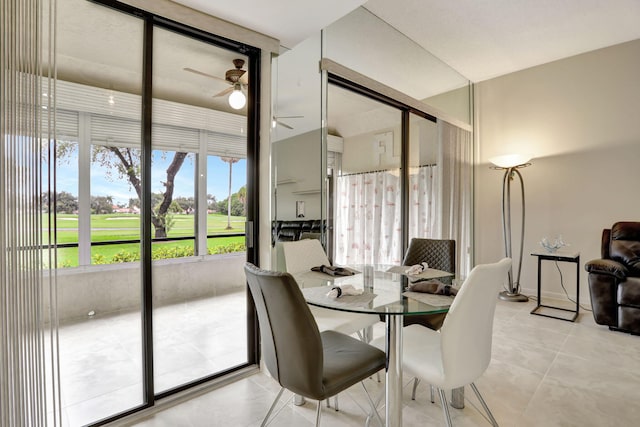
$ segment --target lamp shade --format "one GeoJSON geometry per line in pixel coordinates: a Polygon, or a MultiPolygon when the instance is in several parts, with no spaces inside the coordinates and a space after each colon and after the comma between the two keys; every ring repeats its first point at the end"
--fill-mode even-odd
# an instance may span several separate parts
{"type": "Polygon", "coordinates": [[[229,104],[232,108],[237,110],[243,108],[246,104],[246,97],[240,88],[236,87],[233,91],[229,96],[228,100],[229,104]]]}
{"type": "Polygon", "coordinates": [[[529,162],[532,158],[532,155],[516,154],[508,154],[495,157],[489,159],[489,161],[499,168],[510,168],[525,164],[529,162]]]}

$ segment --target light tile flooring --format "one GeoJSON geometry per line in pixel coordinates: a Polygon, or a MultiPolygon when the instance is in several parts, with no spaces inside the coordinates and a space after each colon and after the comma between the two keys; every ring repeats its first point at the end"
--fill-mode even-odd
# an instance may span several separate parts
{"type": "MultiPolygon", "coordinates": [[[[62,323],[59,327],[61,411],[62,415],[62,427],[73,427],[85,425],[141,405],[143,400],[142,371],[141,317],[139,312],[105,314],[98,313],[90,317],[62,323]]],[[[153,313],[154,331],[154,379],[156,391],[164,391],[247,362],[246,317],[246,293],[235,292],[155,308],[153,313]]]]}
{"type": "MultiPolygon", "coordinates": [[[[591,313],[582,312],[577,322],[573,323],[528,314],[535,303],[508,303],[499,301],[496,314],[492,362],[485,374],[476,383],[501,426],[594,426],[636,426],[640,417],[640,337],[611,331],[594,323],[591,313]]],[[[185,402],[157,410],[145,418],[118,424],[143,427],[258,426],[280,387],[267,375],[260,373],[190,399],[185,402]]],[[[405,390],[403,417],[405,426],[444,425],[439,402],[431,405],[427,385],[420,385],[416,401],[410,399],[410,385],[405,390]]],[[[324,408],[322,426],[362,426],[366,416],[358,405],[366,406],[361,389],[357,387],[340,396],[340,412],[324,408]]],[[[289,401],[271,426],[310,426],[314,424],[315,402],[308,402],[303,406],[295,406],[289,401]]],[[[473,393],[467,387],[465,409],[451,409],[454,426],[466,427],[491,425],[483,416],[473,393]]],[[[367,383],[375,395],[384,387],[371,378],[367,383]]],[[[383,333],[381,323],[374,334],[383,333]]]]}

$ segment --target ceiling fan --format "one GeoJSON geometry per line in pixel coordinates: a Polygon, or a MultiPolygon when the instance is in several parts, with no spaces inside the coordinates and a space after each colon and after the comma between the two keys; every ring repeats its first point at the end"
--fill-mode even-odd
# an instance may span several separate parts
{"type": "Polygon", "coordinates": [[[272,121],[272,127],[274,128],[278,125],[279,125],[288,129],[293,130],[294,128],[288,124],[278,120],[283,118],[285,119],[300,118],[304,118],[304,116],[298,115],[295,116],[273,116],[272,121]]]}
{"type": "Polygon", "coordinates": [[[248,86],[248,82],[246,78],[242,79],[247,71],[242,68],[245,62],[243,59],[233,59],[234,68],[226,71],[224,79],[192,68],[186,67],[183,70],[203,76],[222,81],[223,81],[231,86],[212,96],[214,97],[218,97],[230,94],[229,99],[230,106],[235,109],[241,109],[246,103],[246,97],[243,92],[248,86]]]}

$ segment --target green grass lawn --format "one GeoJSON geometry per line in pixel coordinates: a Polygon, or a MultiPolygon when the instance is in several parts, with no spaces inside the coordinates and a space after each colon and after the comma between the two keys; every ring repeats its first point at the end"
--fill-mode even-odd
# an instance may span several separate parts
{"type": "MultiPolygon", "coordinates": [[[[118,240],[138,240],[140,235],[140,216],[132,214],[91,215],[91,242],[98,242],[118,240]]],[[[226,229],[228,220],[226,215],[216,214],[209,214],[207,218],[207,233],[223,236],[208,239],[207,244],[209,253],[216,253],[243,250],[244,236],[224,237],[227,233],[244,233],[245,217],[231,217],[231,230],[226,229]]],[[[91,250],[92,262],[106,264],[122,261],[113,261],[114,256],[125,261],[132,257],[139,256],[140,248],[139,243],[93,246],[91,250]]],[[[56,238],[58,243],[78,243],[78,215],[58,214],[56,218],[56,238]]],[[[167,258],[177,256],[187,256],[193,253],[194,240],[153,243],[154,258],[167,258]]],[[[168,233],[168,238],[177,237],[194,236],[195,224],[195,215],[174,215],[172,225],[168,233]]],[[[78,247],[58,248],[57,253],[57,263],[59,267],[74,267],[78,265],[78,247]]],[[[43,220],[43,227],[45,231],[45,243],[49,218],[45,216],[43,220]]]]}

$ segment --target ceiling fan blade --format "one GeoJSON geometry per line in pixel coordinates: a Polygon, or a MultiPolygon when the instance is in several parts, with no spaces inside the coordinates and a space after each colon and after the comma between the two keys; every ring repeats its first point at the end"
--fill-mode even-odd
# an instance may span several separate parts
{"type": "Polygon", "coordinates": [[[276,120],[276,122],[277,124],[282,126],[288,129],[293,130],[294,128],[289,125],[278,120],[276,120]]]}
{"type": "Polygon", "coordinates": [[[232,87],[230,87],[214,95],[213,96],[213,97],[217,97],[224,96],[232,92],[235,89],[232,87]]]}
{"type": "Polygon", "coordinates": [[[218,80],[224,82],[228,84],[228,83],[225,79],[209,74],[187,67],[186,67],[182,70],[186,71],[200,75],[206,77],[218,80]]]}

